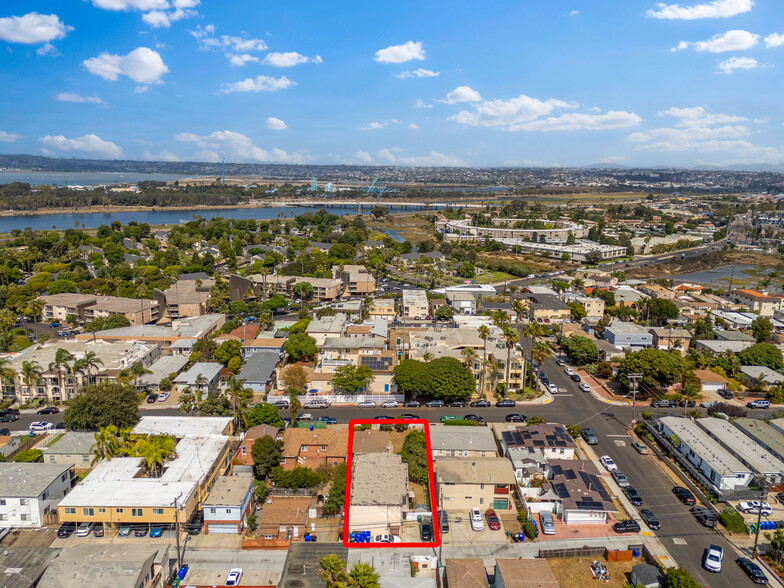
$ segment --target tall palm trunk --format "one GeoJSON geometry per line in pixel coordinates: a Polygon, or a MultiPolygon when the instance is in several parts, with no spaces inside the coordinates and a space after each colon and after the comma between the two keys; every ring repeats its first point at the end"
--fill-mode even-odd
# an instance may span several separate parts
{"type": "Polygon", "coordinates": [[[487,358],[487,341],[485,338],[483,349],[482,370],[480,376],[481,395],[482,399],[485,399],[486,393],[486,384],[487,358]]]}

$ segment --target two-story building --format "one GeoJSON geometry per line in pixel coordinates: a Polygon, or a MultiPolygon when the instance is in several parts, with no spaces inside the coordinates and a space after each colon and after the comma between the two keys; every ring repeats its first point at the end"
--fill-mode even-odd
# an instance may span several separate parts
{"type": "Polygon", "coordinates": [[[251,513],[255,505],[253,480],[253,476],[224,476],[217,479],[203,505],[204,534],[241,534],[247,523],[247,518],[251,513]]]}
{"type": "Polygon", "coordinates": [[[493,457],[475,458],[439,457],[435,459],[435,468],[437,492],[442,508],[448,512],[459,512],[465,514],[472,508],[479,508],[483,511],[490,508],[500,511],[511,509],[513,504],[510,494],[515,489],[516,479],[511,463],[507,458],[493,457]]]}
{"type": "Polygon", "coordinates": [[[423,319],[430,314],[429,308],[429,304],[425,290],[416,290],[404,289],[402,292],[402,316],[407,319],[423,319]]]}
{"type": "Polygon", "coordinates": [[[605,328],[604,339],[619,348],[635,351],[652,346],[653,342],[653,336],[648,329],[634,323],[622,321],[615,319],[605,328]]]}
{"type": "Polygon", "coordinates": [[[12,463],[0,463],[0,525],[4,527],[38,527],[55,523],[57,519],[54,515],[60,501],[71,491],[74,476],[72,464],[30,463],[12,463]]]}
{"type": "Polygon", "coordinates": [[[562,424],[547,423],[542,425],[509,427],[497,426],[500,433],[500,442],[503,455],[507,455],[509,449],[516,449],[541,452],[547,460],[554,459],[573,459],[576,448],[575,442],[562,424]]]}
{"type": "Polygon", "coordinates": [[[495,439],[490,429],[485,427],[430,426],[430,433],[432,454],[434,458],[441,457],[459,457],[472,459],[476,458],[497,457],[497,447],[495,439]]]}
{"type": "Polygon", "coordinates": [[[286,469],[293,469],[299,466],[315,469],[322,466],[331,466],[346,462],[348,439],[347,430],[330,429],[315,429],[311,431],[304,428],[286,428],[283,434],[284,447],[280,465],[286,469]]]}

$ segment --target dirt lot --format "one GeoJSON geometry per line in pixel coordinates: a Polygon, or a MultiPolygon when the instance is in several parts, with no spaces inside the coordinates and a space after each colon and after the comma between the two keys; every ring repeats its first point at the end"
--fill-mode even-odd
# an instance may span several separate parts
{"type": "Polygon", "coordinates": [[[12,530],[10,534],[2,540],[2,546],[29,547],[58,547],[52,543],[56,541],[56,528],[41,527],[43,528],[20,529],[20,528],[12,530]]]}
{"type": "Polygon", "coordinates": [[[720,266],[733,264],[754,265],[779,270],[784,269],[784,261],[780,256],[751,252],[736,251],[728,252],[717,251],[708,254],[683,260],[676,260],[666,263],[655,264],[629,270],[625,272],[629,278],[649,278],[667,276],[705,270],[720,266]]]}
{"type": "Polygon", "coordinates": [[[433,225],[428,222],[424,219],[417,216],[424,213],[397,213],[388,216],[383,219],[370,221],[368,224],[371,229],[382,230],[393,230],[397,232],[405,239],[412,242],[417,242],[429,239],[435,239],[435,233],[433,225]]]}
{"type": "MultiPolygon", "coordinates": [[[[590,566],[593,558],[566,558],[562,559],[548,559],[549,564],[561,586],[568,587],[589,586],[594,581],[591,573],[590,566]]],[[[631,567],[640,561],[624,562],[608,562],[603,558],[595,558],[605,564],[610,574],[610,580],[606,583],[600,583],[601,586],[616,587],[621,588],[630,581],[631,567]]]]}

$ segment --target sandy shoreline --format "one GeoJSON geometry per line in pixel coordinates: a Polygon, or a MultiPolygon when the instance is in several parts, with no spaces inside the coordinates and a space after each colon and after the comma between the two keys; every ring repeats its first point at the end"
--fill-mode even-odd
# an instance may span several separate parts
{"type": "Polygon", "coordinates": [[[257,204],[250,205],[246,204],[242,205],[208,205],[186,206],[157,206],[153,207],[147,206],[120,206],[116,205],[83,207],[56,208],[28,211],[4,210],[0,211],[0,217],[18,216],[20,217],[46,215],[75,214],[110,213],[133,212],[192,211],[222,209],[230,210],[235,209],[242,209],[265,208],[272,206],[280,206],[272,201],[271,203],[261,205],[257,204]]]}

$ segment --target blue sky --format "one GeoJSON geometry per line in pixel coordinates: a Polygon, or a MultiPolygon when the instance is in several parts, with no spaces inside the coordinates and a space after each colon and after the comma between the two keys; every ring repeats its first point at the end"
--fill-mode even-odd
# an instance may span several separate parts
{"type": "Polygon", "coordinates": [[[259,162],[499,166],[621,164],[625,166],[784,163],[784,117],[780,108],[784,86],[784,4],[779,0],[684,0],[679,4],[649,0],[488,0],[427,0],[390,2],[214,0],[5,0],[0,7],[0,51],[4,51],[0,125],[0,152],[72,157],[259,162]]]}

